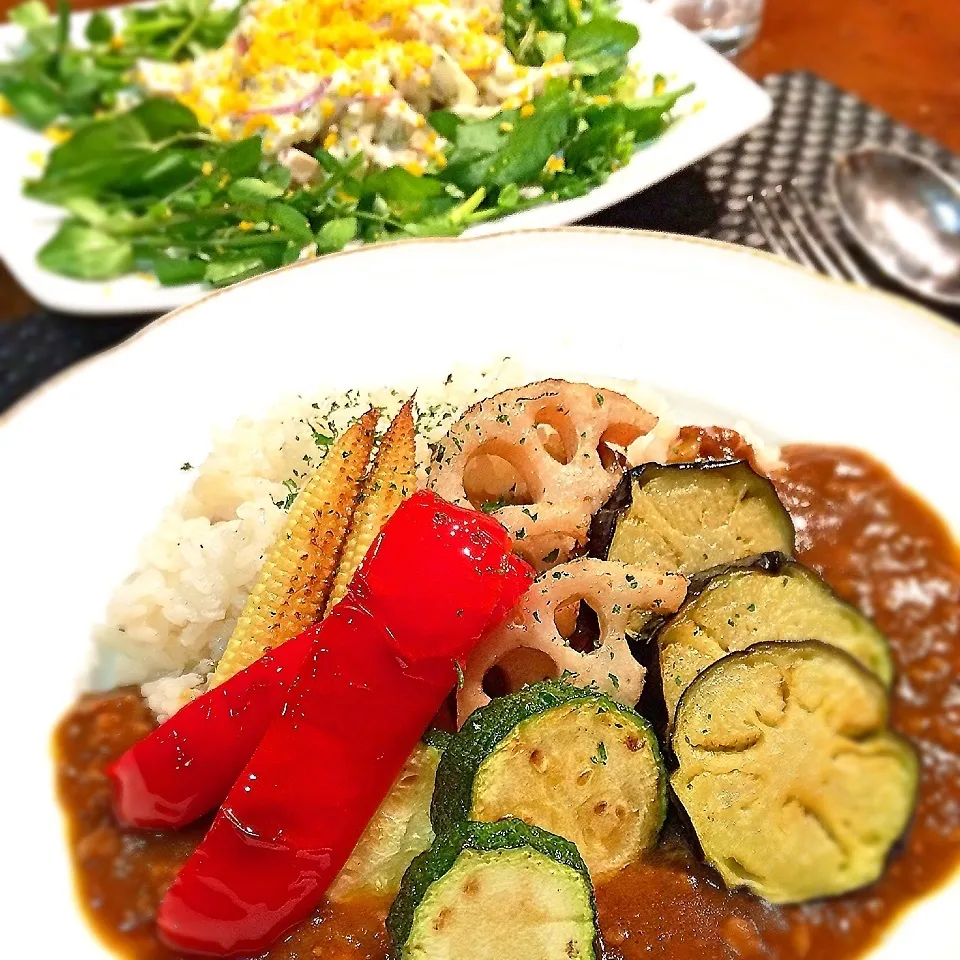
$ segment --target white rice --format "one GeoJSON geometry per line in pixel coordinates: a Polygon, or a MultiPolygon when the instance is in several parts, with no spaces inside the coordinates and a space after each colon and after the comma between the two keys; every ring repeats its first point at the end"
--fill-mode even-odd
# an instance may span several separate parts
{"type": "MultiPolygon", "coordinates": [[[[94,629],[96,653],[92,685],[100,689],[138,683],[151,708],[160,716],[170,715],[183,701],[184,691],[202,686],[223,650],[257,576],[265,553],[286,518],[284,503],[326,455],[325,438],[333,438],[373,402],[382,408],[384,426],[409,393],[386,389],[369,392],[353,391],[336,396],[289,397],[260,419],[241,418],[231,430],[216,435],[210,455],[196,470],[192,488],[167,510],[159,525],[141,544],[134,572],[118,587],[108,605],[104,622],[94,629]]],[[[440,438],[464,409],[479,399],[538,378],[507,359],[487,371],[458,371],[435,385],[417,384],[418,461],[422,469],[428,460],[428,444],[440,438]]],[[[615,380],[591,378],[597,385],[619,390],[661,417],[656,430],[628,451],[632,462],[660,459],[677,431],[662,399],[638,385],[615,380]]],[[[777,453],[769,450],[764,455],[775,462],[777,453]]]]}

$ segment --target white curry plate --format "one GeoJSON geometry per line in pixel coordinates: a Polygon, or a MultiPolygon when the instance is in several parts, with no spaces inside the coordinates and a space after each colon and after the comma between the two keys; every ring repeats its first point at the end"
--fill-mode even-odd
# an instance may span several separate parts
{"type": "MultiPolygon", "coordinates": [[[[642,41],[633,53],[647,75],[662,73],[679,86],[694,81],[697,90],[687,100],[686,115],[660,139],[638,151],[629,164],[585,197],[532,209],[470,230],[475,235],[509,229],[554,227],[569,224],[614,204],[646,188],[711,153],[768,118],[772,101],[760,87],[677,23],[652,8],[645,0],[623,0],[621,16],[638,24],[642,41]]],[[[55,232],[63,214],[61,209],[24,198],[20,187],[24,179],[39,175],[42,157],[53,145],[44,137],[9,118],[0,118],[0,136],[5,148],[0,154],[0,205],[5,213],[0,222],[0,256],[19,283],[41,304],[66,313],[97,315],[132,313],[158,313],[195,300],[206,291],[201,285],[165,289],[149,276],[133,275],[109,282],[76,281],[47,271],[36,263],[36,254],[55,232]]],[[[19,27],[0,26],[0,60],[9,58],[20,39],[19,27]]],[[[77,14],[73,20],[73,31],[80,42],[88,14],[77,14]]]]}
{"type": "MultiPolygon", "coordinates": [[[[240,414],[259,413],[292,392],[438,380],[458,361],[481,365],[508,355],[538,374],[620,377],[645,382],[671,399],[680,417],[731,425],[743,417],[767,440],[850,444],[871,452],[938,509],[955,531],[960,530],[960,449],[944,428],[960,411],[960,330],[899,299],[827,281],[772,257],[732,246],[665,235],[578,229],[384,245],[300,264],[211,295],[156,322],[130,341],[66,373],[22,402],[0,424],[0,529],[3,533],[4,695],[0,700],[5,769],[0,814],[4,829],[2,893],[5,956],[37,956],[37,931],[56,929],[56,951],[80,960],[102,960],[107,951],[94,939],[75,904],[61,819],[53,792],[50,735],[56,721],[72,702],[89,656],[90,633],[117,582],[131,569],[137,544],[190,479],[179,465],[203,460],[214,428],[230,426],[240,414]]],[[[872,960],[956,958],[960,873],[948,885],[912,909],[872,955],[872,960]]]]}

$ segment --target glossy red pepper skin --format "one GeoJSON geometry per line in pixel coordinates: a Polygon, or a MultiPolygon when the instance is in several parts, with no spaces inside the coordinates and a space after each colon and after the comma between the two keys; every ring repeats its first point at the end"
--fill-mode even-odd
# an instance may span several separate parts
{"type": "Polygon", "coordinates": [[[386,623],[398,656],[409,661],[431,657],[465,658],[463,637],[469,638],[469,650],[484,632],[503,618],[532,580],[532,567],[511,553],[512,540],[497,520],[476,511],[457,507],[426,491],[420,491],[403,503],[370,548],[349,589],[349,596],[386,623]]]}
{"type": "Polygon", "coordinates": [[[400,506],[368,554],[346,596],[320,626],[319,635],[281,714],[270,727],[219,811],[208,834],[174,882],[161,905],[157,922],[161,938],[176,950],[220,956],[256,955],[311,911],[343,865],[413,747],[456,680],[454,661],[465,659],[485,631],[501,619],[531,582],[533,570],[511,556],[509,538],[496,521],[420,492],[400,506]]]}
{"type": "Polygon", "coordinates": [[[151,829],[182,827],[220,804],[252,754],[270,723],[279,715],[290,688],[311,649],[318,630],[316,624],[217,687],[189,703],[149,735],[128,750],[106,770],[113,787],[115,815],[126,826],[151,829]]]}
{"type": "MultiPolygon", "coordinates": [[[[317,628],[313,626],[226,682],[189,703],[147,737],[130,749],[106,771],[113,784],[115,813],[121,824],[146,829],[182,827],[220,804],[284,702],[289,689],[308,653],[317,628]]],[[[514,556],[510,561],[512,575],[527,584],[527,565],[514,556]]],[[[498,621],[506,611],[496,610],[491,616],[498,621]]]]}

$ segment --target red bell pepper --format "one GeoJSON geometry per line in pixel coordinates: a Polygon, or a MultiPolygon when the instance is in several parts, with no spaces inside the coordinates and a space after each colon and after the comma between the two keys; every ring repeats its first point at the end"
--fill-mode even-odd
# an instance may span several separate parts
{"type": "Polygon", "coordinates": [[[466,658],[482,635],[505,615],[533,579],[532,569],[511,555],[509,537],[496,521],[421,491],[399,507],[367,555],[346,596],[320,626],[312,648],[279,716],[274,720],[219,811],[208,834],[174,882],[161,905],[157,921],[161,938],[174,949],[219,956],[258,953],[310,912],[343,865],[417,741],[455,681],[455,662],[466,658]]]}
{"type": "Polygon", "coordinates": [[[268,653],[218,687],[190,702],[144,739],[134,745],[106,770],[113,786],[115,815],[122,824],[142,828],[182,827],[220,804],[257,746],[270,723],[279,714],[291,686],[310,651],[319,626],[314,625],[276,649],[268,653]]]}
{"type": "MultiPolygon", "coordinates": [[[[271,721],[277,716],[318,632],[315,624],[213,690],[188,703],[152,733],[129,749],[106,771],[113,784],[115,814],[121,824],[148,829],[182,827],[220,804],[248,761],[271,721]]],[[[491,612],[491,622],[499,622],[529,581],[527,564],[515,557],[510,557],[507,579],[515,578],[515,588],[505,582],[501,606],[491,612]]]]}

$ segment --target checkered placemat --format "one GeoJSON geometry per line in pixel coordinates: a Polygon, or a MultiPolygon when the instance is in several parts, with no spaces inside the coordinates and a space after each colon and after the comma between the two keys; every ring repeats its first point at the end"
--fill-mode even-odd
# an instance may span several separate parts
{"type": "Polygon", "coordinates": [[[708,190],[719,202],[719,213],[715,225],[702,235],[726,241],[764,248],[763,238],[756,232],[745,209],[747,197],[763,188],[795,180],[813,197],[834,228],[836,216],[826,187],[829,170],[836,157],[858,146],[869,144],[895,148],[919,155],[960,179],[960,156],[952,154],[935,141],[919,134],[847,92],[810,73],[800,72],[769,76],[763,84],[775,103],[772,119],[730,147],[714,153],[700,165],[708,190]]]}
{"type": "MultiPolygon", "coordinates": [[[[746,137],[649,190],[585,221],[594,225],[652,229],[706,237],[763,248],[763,238],[755,230],[746,210],[746,198],[763,188],[796,179],[831,219],[833,215],[825,187],[828,169],[835,156],[863,143],[892,146],[919,154],[960,178],[960,158],[852,95],[808,72],[793,72],[767,77],[763,84],[775,102],[771,119],[746,137]]],[[[129,337],[150,318],[120,319],[72,318],[40,311],[16,322],[0,324],[0,412],[59,370],[129,337]]],[[[865,271],[879,286],[889,286],[866,264],[865,271]]],[[[960,310],[947,314],[960,321],[960,310]]]]}

